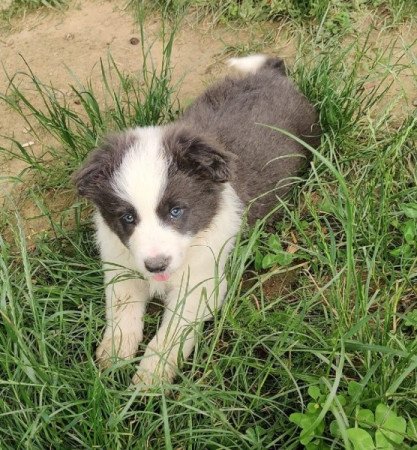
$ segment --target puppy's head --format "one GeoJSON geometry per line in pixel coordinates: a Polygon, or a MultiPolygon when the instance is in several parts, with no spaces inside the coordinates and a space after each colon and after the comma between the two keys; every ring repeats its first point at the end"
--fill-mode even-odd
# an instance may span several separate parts
{"type": "Polygon", "coordinates": [[[165,281],[182,266],[189,246],[195,235],[209,227],[220,206],[223,184],[231,179],[233,170],[232,155],[220,148],[218,144],[185,128],[171,127],[151,127],[136,129],[108,138],[99,149],[95,150],[84,165],[73,177],[80,195],[88,198],[95,204],[107,225],[130,251],[139,270],[147,277],[160,281],[165,281]]]}

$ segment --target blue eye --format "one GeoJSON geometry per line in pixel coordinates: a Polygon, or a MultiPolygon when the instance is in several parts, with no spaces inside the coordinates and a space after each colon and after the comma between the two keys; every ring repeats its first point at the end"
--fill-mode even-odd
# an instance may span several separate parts
{"type": "Polygon", "coordinates": [[[183,215],[184,209],[179,207],[175,207],[171,209],[169,214],[172,219],[177,219],[183,215]]]}
{"type": "Polygon", "coordinates": [[[125,223],[130,224],[134,223],[135,222],[135,218],[133,214],[129,213],[125,213],[122,217],[122,219],[125,223]]]}

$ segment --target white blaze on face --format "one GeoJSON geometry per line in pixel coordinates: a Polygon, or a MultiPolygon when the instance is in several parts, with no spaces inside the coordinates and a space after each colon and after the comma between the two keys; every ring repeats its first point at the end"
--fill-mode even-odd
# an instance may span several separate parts
{"type": "Polygon", "coordinates": [[[140,271],[144,274],[158,279],[158,275],[148,273],[143,262],[147,259],[162,256],[169,258],[170,263],[165,272],[166,277],[176,271],[181,265],[191,238],[178,232],[164,223],[158,216],[156,210],[166,187],[169,163],[162,147],[163,130],[159,127],[150,127],[135,129],[138,140],[126,154],[120,167],[114,176],[113,181],[114,188],[120,196],[134,206],[139,217],[139,222],[129,240],[129,248],[140,271]]]}

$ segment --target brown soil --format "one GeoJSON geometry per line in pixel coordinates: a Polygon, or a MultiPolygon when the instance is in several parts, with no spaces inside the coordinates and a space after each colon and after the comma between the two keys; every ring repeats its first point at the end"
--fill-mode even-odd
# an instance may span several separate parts
{"type": "MultiPolygon", "coordinates": [[[[77,106],[70,98],[70,86],[90,79],[100,100],[101,77],[99,63],[101,57],[106,62],[110,53],[120,70],[128,74],[138,74],[142,66],[142,60],[139,31],[130,11],[123,9],[127,2],[118,0],[108,1],[87,0],[80,3],[72,3],[69,9],[64,12],[37,12],[15,22],[12,30],[0,31],[0,48],[1,60],[9,76],[21,71],[27,72],[26,62],[39,79],[61,90],[76,110],[77,106]]],[[[178,97],[184,103],[195,97],[214,76],[222,72],[225,46],[248,45],[255,39],[261,39],[266,31],[259,27],[251,31],[219,27],[214,28],[207,22],[196,25],[185,21],[177,35],[173,52],[173,80],[178,86],[178,97]]],[[[36,155],[42,155],[49,138],[39,141],[28,133],[26,122],[0,101],[0,145],[11,149],[11,142],[3,136],[12,137],[22,144],[27,145],[26,149],[36,155]]],[[[2,159],[0,169],[0,177],[6,178],[0,185],[0,205],[7,197],[16,203],[18,193],[26,191],[25,186],[10,179],[18,176],[27,165],[20,159],[2,159]]],[[[160,37],[160,21],[156,15],[148,19],[145,27],[147,42],[152,43],[151,56],[156,66],[160,65],[162,54],[162,43],[160,37]]],[[[40,211],[32,202],[24,201],[24,207],[18,208],[26,220],[27,230],[30,237],[49,227],[48,222],[39,217],[40,211]]],[[[272,30],[273,38],[268,42],[277,42],[283,56],[289,56],[293,50],[281,29],[272,30]]],[[[20,86],[36,106],[41,106],[40,99],[30,93],[30,87],[23,77],[19,77],[20,86]]],[[[61,199],[57,202],[53,201],[50,208],[57,211],[69,206],[70,200],[66,202],[61,199]]],[[[0,72],[0,92],[7,92],[8,80],[5,72],[0,72]]]]}
{"type": "MultiPolygon", "coordinates": [[[[38,11],[15,21],[10,29],[0,29],[0,52],[1,62],[10,76],[20,71],[27,71],[26,62],[42,82],[49,82],[71,100],[69,85],[88,80],[95,86],[100,86],[100,58],[106,61],[110,52],[120,70],[129,74],[137,74],[142,66],[138,28],[133,19],[131,12],[125,9],[126,0],[85,0],[71,3],[69,9],[62,12],[38,11]]],[[[254,48],[254,43],[257,50],[275,53],[290,59],[294,56],[297,37],[290,38],[289,28],[284,25],[255,25],[248,28],[235,29],[230,26],[213,26],[208,22],[197,23],[191,19],[184,21],[175,41],[172,60],[174,69],[174,81],[179,83],[178,97],[184,105],[201,91],[205,85],[224,71],[225,48],[254,48]]],[[[12,137],[21,143],[28,145],[27,149],[37,155],[43,153],[47,138],[40,142],[28,133],[25,122],[0,101],[0,145],[8,148],[12,146],[4,136],[12,137]]],[[[396,59],[414,40],[417,35],[416,25],[406,24],[382,35],[376,27],[371,36],[373,51],[377,48],[385,48],[394,37],[398,38],[392,53],[386,56],[385,61],[396,59]]],[[[415,74],[409,69],[394,79],[394,85],[386,96],[386,104],[399,93],[405,93],[405,100],[393,111],[400,119],[412,108],[417,96],[417,79],[415,74]]],[[[6,177],[17,177],[27,165],[18,159],[4,159],[0,161],[0,206],[6,198],[11,198],[14,204],[19,197],[15,193],[22,193],[22,187],[6,177]]],[[[29,238],[50,227],[47,221],[42,217],[38,207],[26,199],[21,199],[18,210],[26,220],[26,228],[29,238]]],[[[151,53],[156,65],[161,62],[162,44],[159,38],[160,24],[158,16],[147,19],[145,30],[148,42],[154,42],[151,53]]],[[[54,198],[50,206],[53,212],[62,210],[69,206],[72,199],[61,195],[58,201],[54,198]]],[[[372,24],[372,20],[366,17],[358,19],[358,28],[366,31],[372,24]]],[[[8,81],[4,72],[0,70],[0,93],[7,92],[8,81]]],[[[402,61],[406,64],[417,60],[415,52],[411,48],[402,61]]],[[[40,99],[26,92],[35,105],[40,105],[40,99]]],[[[28,87],[22,78],[20,88],[28,87]]],[[[372,81],[367,88],[372,88],[372,81]]]]}
{"type": "MultiPolygon", "coordinates": [[[[385,108],[389,109],[395,123],[399,123],[415,109],[417,105],[417,22],[413,20],[387,31],[387,28],[379,26],[381,21],[372,16],[358,17],[356,28],[363,37],[363,42],[368,38],[367,51],[372,61],[378,54],[379,62],[375,69],[369,82],[364,88],[371,89],[378,85],[382,75],[390,65],[397,65],[396,70],[391,72],[386,78],[379,90],[381,93],[384,89],[388,89],[384,94],[384,98],[376,106],[376,112],[380,113],[385,108]]],[[[366,67],[362,68],[366,73],[366,67]]]]}

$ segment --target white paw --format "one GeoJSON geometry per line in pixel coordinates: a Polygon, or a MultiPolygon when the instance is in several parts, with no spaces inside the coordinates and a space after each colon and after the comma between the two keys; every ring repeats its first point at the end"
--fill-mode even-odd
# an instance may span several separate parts
{"type": "Polygon", "coordinates": [[[132,384],[137,385],[143,390],[147,390],[155,386],[165,383],[171,383],[175,377],[177,366],[168,360],[165,359],[154,353],[149,355],[145,354],[138,368],[136,373],[132,379],[132,384]]]}
{"type": "Polygon", "coordinates": [[[113,333],[112,335],[106,332],[101,342],[96,351],[96,359],[99,366],[102,369],[108,368],[118,359],[126,359],[134,357],[141,339],[141,335],[138,333],[113,333]]]}

